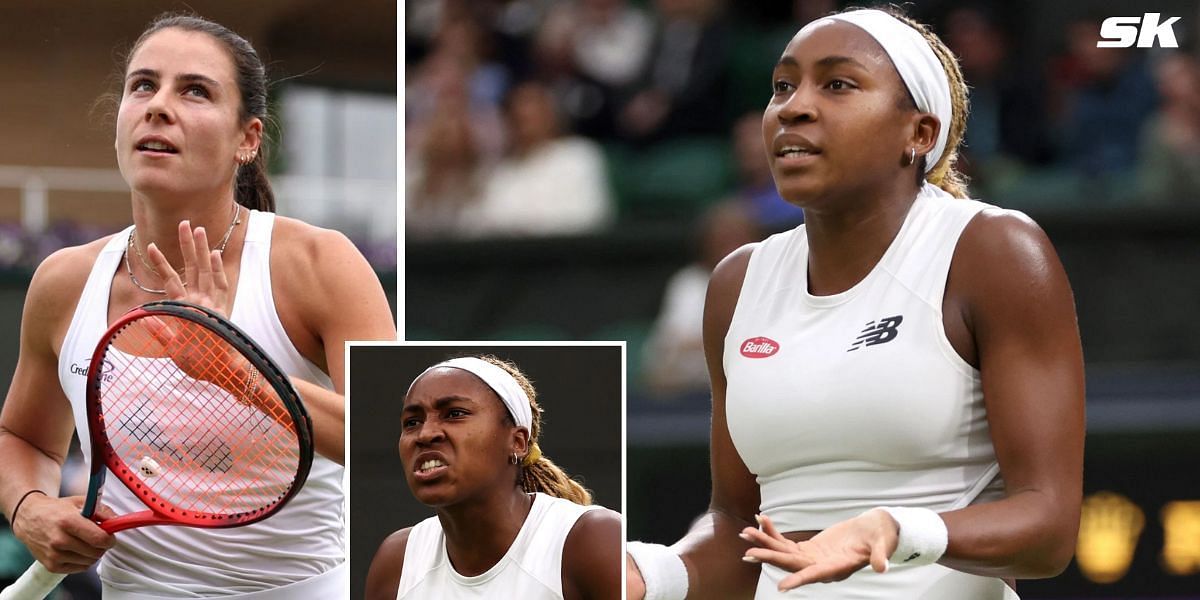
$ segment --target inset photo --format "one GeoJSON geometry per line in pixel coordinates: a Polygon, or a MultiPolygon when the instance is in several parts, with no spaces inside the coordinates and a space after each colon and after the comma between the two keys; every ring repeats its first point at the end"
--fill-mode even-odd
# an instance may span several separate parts
{"type": "Polygon", "coordinates": [[[465,345],[431,342],[350,343],[348,363],[350,502],[351,597],[370,600],[443,599],[507,597],[530,599],[620,598],[623,561],[622,483],[625,344],[618,342],[501,342],[465,345]]]}

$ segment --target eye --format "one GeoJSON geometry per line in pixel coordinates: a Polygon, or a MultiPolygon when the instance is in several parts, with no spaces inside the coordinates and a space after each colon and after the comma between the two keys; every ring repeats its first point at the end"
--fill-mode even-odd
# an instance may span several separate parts
{"type": "Polygon", "coordinates": [[[187,87],[184,91],[185,95],[190,95],[195,97],[208,98],[210,97],[208,90],[204,87],[198,84],[194,84],[187,87]]]}
{"type": "Polygon", "coordinates": [[[789,92],[794,86],[789,82],[785,80],[780,79],[774,81],[773,86],[773,92],[777,94],[783,94],[789,92]]]}
{"type": "Polygon", "coordinates": [[[130,92],[154,92],[154,85],[149,79],[138,79],[133,82],[130,88],[130,92]]]}
{"type": "Polygon", "coordinates": [[[463,409],[459,408],[451,408],[446,414],[451,418],[459,418],[467,416],[471,413],[463,409]]]}
{"type": "Polygon", "coordinates": [[[402,421],[402,428],[405,430],[410,430],[420,425],[421,421],[415,418],[410,418],[402,421]]]}
{"type": "Polygon", "coordinates": [[[854,88],[853,84],[841,79],[833,79],[825,85],[830,89],[836,91],[842,91],[852,89],[854,88]]]}

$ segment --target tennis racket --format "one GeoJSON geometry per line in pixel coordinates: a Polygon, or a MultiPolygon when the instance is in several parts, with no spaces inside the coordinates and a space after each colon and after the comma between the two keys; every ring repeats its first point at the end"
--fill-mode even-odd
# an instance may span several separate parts
{"type": "MultiPolygon", "coordinates": [[[[147,509],[97,522],[108,533],[149,525],[179,525],[208,528],[236,527],[261,521],[280,510],[305,483],[313,457],[311,421],[286,376],[249,337],[225,319],[203,307],[176,301],[159,301],[133,309],[108,329],[94,352],[87,375],[86,403],[92,458],[89,484],[82,515],[92,519],[107,473],[117,477],[147,509]]],[[[13,584],[0,593],[0,600],[41,600],[64,578],[36,562],[13,584]]]]}

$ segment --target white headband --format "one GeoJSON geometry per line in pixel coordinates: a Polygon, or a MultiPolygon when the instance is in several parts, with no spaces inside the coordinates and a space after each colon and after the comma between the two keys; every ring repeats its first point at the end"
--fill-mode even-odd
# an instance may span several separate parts
{"type": "Polygon", "coordinates": [[[824,17],[811,22],[803,28],[801,32],[822,23],[837,20],[848,22],[862,29],[872,36],[888,55],[920,111],[931,113],[937,117],[940,123],[936,144],[927,157],[925,167],[926,174],[935,166],[944,153],[952,116],[952,103],[949,82],[943,66],[922,34],[909,25],[882,11],[873,9],[864,9],[824,17]]]}
{"type": "Polygon", "coordinates": [[[518,426],[522,426],[531,431],[532,425],[532,414],[528,396],[515,379],[505,370],[491,363],[475,357],[462,357],[441,362],[428,368],[414,379],[413,384],[425,374],[434,369],[444,367],[460,369],[474,374],[492,389],[501,399],[518,426]]]}

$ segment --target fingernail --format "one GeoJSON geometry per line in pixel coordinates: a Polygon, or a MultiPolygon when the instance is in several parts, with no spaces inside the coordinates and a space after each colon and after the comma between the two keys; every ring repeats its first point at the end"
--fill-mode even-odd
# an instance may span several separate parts
{"type": "Polygon", "coordinates": [[[740,538],[749,542],[751,538],[745,533],[739,533],[738,536],[740,538]]]}
{"type": "Polygon", "coordinates": [[[743,556],[742,559],[744,562],[757,564],[761,563],[761,561],[755,557],[751,556],[743,556]]]}
{"type": "Polygon", "coordinates": [[[755,513],[754,517],[759,526],[761,527],[763,522],[762,519],[761,515],[755,513]]]}

